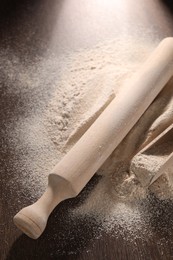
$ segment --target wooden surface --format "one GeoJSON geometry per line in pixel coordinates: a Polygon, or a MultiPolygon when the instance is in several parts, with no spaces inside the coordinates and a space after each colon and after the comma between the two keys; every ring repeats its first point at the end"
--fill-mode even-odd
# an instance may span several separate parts
{"type": "MultiPolygon", "coordinates": [[[[159,214],[153,217],[152,225],[155,231],[151,237],[141,242],[139,238],[134,241],[126,241],[121,236],[115,237],[104,233],[97,239],[95,235],[100,228],[88,221],[80,220],[76,223],[71,223],[67,211],[79,203],[99,178],[95,176],[79,196],[75,199],[62,203],[52,214],[46,231],[42,237],[36,241],[30,239],[17,230],[12,221],[14,214],[22,207],[28,205],[32,202],[32,198],[22,193],[22,187],[17,185],[11,186],[10,181],[18,172],[14,166],[18,156],[9,141],[9,137],[17,120],[23,117],[27,118],[30,105],[30,98],[34,99],[34,95],[21,95],[20,91],[13,94],[9,91],[10,87],[3,69],[4,62],[1,58],[0,63],[0,135],[1,139],[0,172],[1,179],[0,186],[0,259],[97,259],[173,259],[173,237],[172,226],[173,206],[171,202],[166,201],[161,204],[156,198],[150,208],[151,212],[154,207],[158,207],[159,214]],[[163,230],[159,227],[164,224],[163,230]],[[65,235],[67,239],[62,239],[65,235]]],[[[22,64],[35,62],[36,57],[44,57],[45,53],[52,52],[57,58],[64,53],[73,51],[85,47],[89,48],[106,39],[112,39],[121,33],[132,35],[136,32],[140,35],[150,31],[153,37],[161,38],[173,35],[173,21],[171,1],[147,0],[124,0],[120,1],[116,0],[83,0],[79,1],[71,0],[46,0],[15,1],[3,0],[0,4],[0,51],[7,49],[17,57],[22,64]]],[[[36,93],[44,103],[51,92],[51,86],[49,89],[46,85],[40,87],[36,93]]],[[[13,83],[15,88],[17,84],[14,78],[13,83]]],[[[37,106],[32,109],[37,112],[37,106]]],[[[19,137],[18,143],[23,142],[19,137]]],[[[7,54],[6,61],[10,58],[7,54]]]]}

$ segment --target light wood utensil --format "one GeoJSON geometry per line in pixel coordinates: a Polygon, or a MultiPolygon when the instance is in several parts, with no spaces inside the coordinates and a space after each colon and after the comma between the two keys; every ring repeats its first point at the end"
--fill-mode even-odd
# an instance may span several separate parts
{"type": "Polygon", "coordinates": [[[150,143],[137,154],[133,159],[131,163],[130,171],[134,173],[143,186],[145,187],[149,186],[159,178],[162,174],[167,173],[173,173],[173,124],[172,124],[164,131],[150,143]]]}
{"type": "Polygon", "coordinates": [[[161,42],[148,59],[139,69],[133,77],[125,83],[115,98],[107,107],[80,139],[58,164],[54,168],[48,179],[48,186],[45,192],[39,200],[31,206],[23,208],[14,218],[14,222],[18,228],[19,228],[30,237],[35,239],[39,237],[45,229],[49,215],[58,203],[68,198],[75,197],[84,187],[94,174],[120,143],[136,123],[158,94],[169,80],[173,74],[173,38],[166,38],[161,42]]]}

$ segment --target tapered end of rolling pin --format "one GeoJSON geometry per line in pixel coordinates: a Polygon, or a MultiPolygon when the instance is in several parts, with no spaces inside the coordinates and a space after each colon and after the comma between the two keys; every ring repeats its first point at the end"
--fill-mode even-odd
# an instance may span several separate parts
{"type": "Polygon", "coordinates": [[[31,206],[24,208],[15,215],[13,221],[14,219],[14,224],[23,232],[28,236],[33,239],[37,239],[43,232],[46,226],[47,222],[47,218],[48,218],[44,213],[44,216],[42,212],[40,215],[38,209],[35,208],[33,203],[31,206]]]}
{"type": "Polygon", "coordinates": [[[50,174],[48,178],[49,179],[48,186],[45,192],[38,201],[34,203],[34,204],[24,208],[17,213],[14,217],[14,224],[23,232],[28,236],[31,238],[36,239],[42,234],[47,224],[47,221],[49,216],[55,207],[62,201],[68,198],[69,198],[73,197],[77,195],[68,181],[60,176],[56,174],[50,174]]]}

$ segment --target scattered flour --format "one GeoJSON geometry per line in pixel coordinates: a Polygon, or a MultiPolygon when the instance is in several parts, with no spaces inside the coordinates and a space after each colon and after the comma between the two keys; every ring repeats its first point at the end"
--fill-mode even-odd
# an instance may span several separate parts
{"type": "MultiPolygon", "coordinates": [[[[71,57],[71,65],[63,77],[60,83],[61,89],[57,89],[49,107],[45,124],[51,139],[56,146],[62,153],[67,152],[89,127],[103,110],[116,95],[124,81],[128,79],[138,67],[148,56],[155,46],[153,43],[136,42],[129,38],[127,42],[115,41],[102,45],[98,46],[94,49],[80,52],[71,57]]],[[[173,113],[173,103],[172,99],[173,95],[172,81],[170,81],[164,89],[158,96],[149,108],[123,141],[107,160],[98,172],[103,177],[88,196],[83,204],[75,209],[71,213],[72,217],[95,218],[108,233],[114,230],[114,236],[116,226],[117,233],[125,230],[129,232],[132,237],[149,234],[149,217],[151,213],[147,212],[147,217],[143,217],[143,209],[141,210],[141,201],[147,200],[153,192],[157,198],[164,199],[172,197],[172,189],[169,184],[167,176],[164,175],[148,189],[143,188],[135,176],[129,170],[131,160],[135,154],[152,140],[168,126],[172,123],[173,113]]],[[[160,159],[156,158],[156,161],[160,159]]]]}
{"type": "MultiPolygon", "coordinates": [[[[30,101],[22,106],[29,105],[28,111],[32,112],[16,120],[15,128],[13,122],[8,125],[10,132],[9,141],[19,158],[13,160],[14,168],[19,169],[19,160],[21,165],[18,177],[12,178],[8,185],[14,185],[18,183],[22,186],[26,196],[33,196],[33,200],[39,197],[46,186],[48,174],[50,170],[82,135],[116,95],[123,83],[136,71],[138,67],[148,56],[158,43],[145,39],[135,40],[131,38],[119,39],[101,44],[90,50],[82,50],[67,57],[64,61],[56,60],[52,57],[39,60],[35,64],[30,64],[25,68],[21,67],[21,71],[16,73],[15,69],[20,63],[14,56],[9,64],[5,62],[4,76],[8,78],[9,86],[15,78],[19,84],[15,92],[21,92],[22,98],[29,97],[30,101]],[[43,94],[37,91],[37,86],[39,90],[42,85],[43,94]],[[65,69],[60,69],[62,62],[65,69]],[[25,81],[26,87],[22,86],[25,81]]],[[[129,170],[131,158],[171,123],[173,116],[173,90],[171,81],[160,94],[122,142],[107,160],[98,172],[102,176],[99,182],[87,196],[84,202],[71,211],[71,218],[86,218],[90,216],[100,223],[102,228],[108,232],[118,232],[126,230],[133,236],[139,236],[148,232],[149,218],[149,212],[144,216],[141,206],[153,192],[157,198],[160,190],[164,193],[163,187],[160,183],[161,178],[155,183],[151,189],[144,189],[136,178],[129,170]]],[[[7,94],[14,94],[10,87],[7,94]]],[[[172,191],[168,190],[168,198],[172,191]]],[[[167,180],[166,176],[161,177],[167,180]]]]}
{"type": "Polygon", "coordinates": [[[136,42],[133,39],[129,38],[125,40],[120,39],[101,45],[99,45],[92,49],[79,52],[76,54],[71,56],[68,69],[64,72],[55,92],[51,103],[48,109],[46,124],[49,133],[52,140],[61,151],[66,151],[77,141],[93,122],[105,107],[112,100],[123,83],[126,80],[135,72],[141,62],[143,62],[154,48],[156,44],[152,43],[136,42]]]}

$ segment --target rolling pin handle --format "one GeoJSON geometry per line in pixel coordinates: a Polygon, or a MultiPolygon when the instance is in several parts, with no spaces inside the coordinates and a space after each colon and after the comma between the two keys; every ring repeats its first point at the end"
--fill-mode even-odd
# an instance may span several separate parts
{"type": "Polygon", "coordinates": [[[20,211],[14,216],[14,221],[15,225],[31,238],[36,239],[42,234],[47,224],[47,221],[49,216],[55,207],[62,201],[68,198],[75,196],[77,194],[73,194],[73,190],[71,188],[71,192],[70,194],[70,189],[67,181],[56,174],[50,174],[49,177],[48,186],[45,192],[39,200],[35,203],[34,204],[24,208],[20,211]]]}

